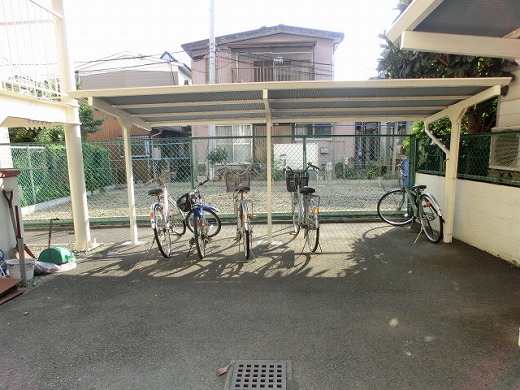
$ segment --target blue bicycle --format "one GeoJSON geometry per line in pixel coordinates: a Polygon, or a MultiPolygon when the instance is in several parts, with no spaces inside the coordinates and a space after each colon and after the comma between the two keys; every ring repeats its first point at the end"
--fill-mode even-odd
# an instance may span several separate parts
{"type": "Polygon", "coordinates": [[[199,187],[211,180],[208,178],[204,181],[199,183],[198,187],[185,194],[178,199],[177,204],[182,211],[187,212],[185,223],[189,230],[193,232],[193,236],[190,240],[190,249],[195,244],[199,258],[202,259],[205,257],[206,249],[206,244],[210,242],[212,238],[220,232],[221,228],[221,221],[217,214],[220,210],[210,205],[205,205],[203,196],[200,192],[199,187]]]}

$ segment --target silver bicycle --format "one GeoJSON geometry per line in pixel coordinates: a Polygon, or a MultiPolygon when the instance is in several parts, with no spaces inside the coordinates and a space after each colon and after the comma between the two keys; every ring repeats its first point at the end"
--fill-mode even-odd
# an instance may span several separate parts
{"type": "Polygon", "coordinates": [[[250,190],[249,186],[241,183],[237,185],[233,196],[234,212],[236,223],[236,234],[235,241],[242,245],[245,259],[249,260],[252,254],[252,241],[253,229],[251,220],[252,212],[252,208],[244,196],[250,190]]]}
{"type": "Polygon", "coordinates": [[[150,219],[151,227],[154,233],[155,240],[161,253],[165,258],[169,258],[171,254],[171,233],[181,237],[186,232],[185,214],[178,205],[168,194],[165,177],[168,173],[162,175],[147,182],[149,184],[155,181],[158,183],[159,187],[149,190],[148,194],[156,197],[156,201],[151,204],[150,211],[150,219]]]}
{"type": "Polygon", "coordinates": [[[306,168],[302,170],[295,170],[288,166],[284,167],[287,191],[291,193],[291,210],[293,226],[292,235],[297,236],[302,228],[306,242],[310,251],[315,252],[319,244],[319,204],[320,200],[319,196],[315,194],[315,189],[308,186],[309,178],[308,170],[311,169],[318,173],[319,168],[311,163],[308,163],[306,168]]]}

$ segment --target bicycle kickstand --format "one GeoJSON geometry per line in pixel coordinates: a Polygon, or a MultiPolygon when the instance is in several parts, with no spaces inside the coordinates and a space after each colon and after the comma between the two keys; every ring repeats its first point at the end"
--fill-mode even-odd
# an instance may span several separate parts
{"type": "Polygon", "coordinates": [[[423,234],[423,229],[422,224],[419,232],[414,242],[414,244],[417,242],[421,234],[422,232],[423,234]]]}
{"type": "Polygon", "coordinates": [[[147,259],[149,255],[151,250],[153,247],[155,243],[155,239],[152,239],[151,242],[151,244],[147,252],[145,257],[141,260],[145,260],[147,259]]]}
{"type": "Polygon", "coordinates": [[[304,253],[305,245],[306,247],[306,243],[304,240],[304,243],[301,249],[300,253],[303,254],[304,253]]]}

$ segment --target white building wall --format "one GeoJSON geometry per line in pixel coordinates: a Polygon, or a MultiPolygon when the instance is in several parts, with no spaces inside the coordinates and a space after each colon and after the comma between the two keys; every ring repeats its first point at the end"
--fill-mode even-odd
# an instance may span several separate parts
{"type": "Polygon", "coordinates": [[[505,97],[501,97],[499,101],[497,127],[505,127],[520,126],[520,69],[514,72],[516,78],[509,86],[507,94],[505,97]]]}
{"type": "MultiPolygon", "coordinates": [[[[457,192],[455,206],[455,216],[453,237],[468,244],[476,247],[502,259],[520,266],[520,188],[465,180],[457,180],[457,192]]],[[[445,203],[444,194],[444,177],[421,174],[417,174],[415,183],[428,185],[427,191],[433,194],[443,208],[445,203]]]]}

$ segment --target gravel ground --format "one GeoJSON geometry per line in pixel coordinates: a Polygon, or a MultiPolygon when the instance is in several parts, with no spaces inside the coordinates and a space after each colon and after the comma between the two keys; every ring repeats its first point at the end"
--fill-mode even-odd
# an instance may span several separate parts
{"type": "MultiPolygon", "coordinates": [[[[393,182],[383,183],[378,180],[333,180],[331,181],[316,181],[309,183],[320,196],[320,208],[322,212],[342,210],[361,211],[375,211],[378,200],[385,191],[393,186],[393,182]]],[[[128,207],[127,190],[123,188],[103,191],[88,196],[88,205],[90,218],[128,217],[128,207]]],[[[207,182],[201,189],[206,204],[210,204],[219,209],[221,214],[232,214],[232,192],[226,192],[225,182],[207,182]]],[[[72,219],[70,201],[60,204],[47,207],[39,205],[34,212],[24,211],[24,221],[47,221],[54,217],[65,220],[72,219]]],[[[265,182],[251,182],[251,191],[247,196],[253,204],[253,211],[257,214],[267,213],[267,196],[265,182]]],[[[289,194],[286,190],[284,182],[275,182],[272,193],[272,209],[274,213],[289,211],[289,194]]],[[[135,196],[136,212],[138,216],[145,216],[149,214],[149,208],[153,198],[146,193],[152,187],[147,187],[142,184],[135,184],[135,196]]],[[[189,190],[189,183],[169,183],[168,187],[171,198],[176,199],[189,190]]]]}

